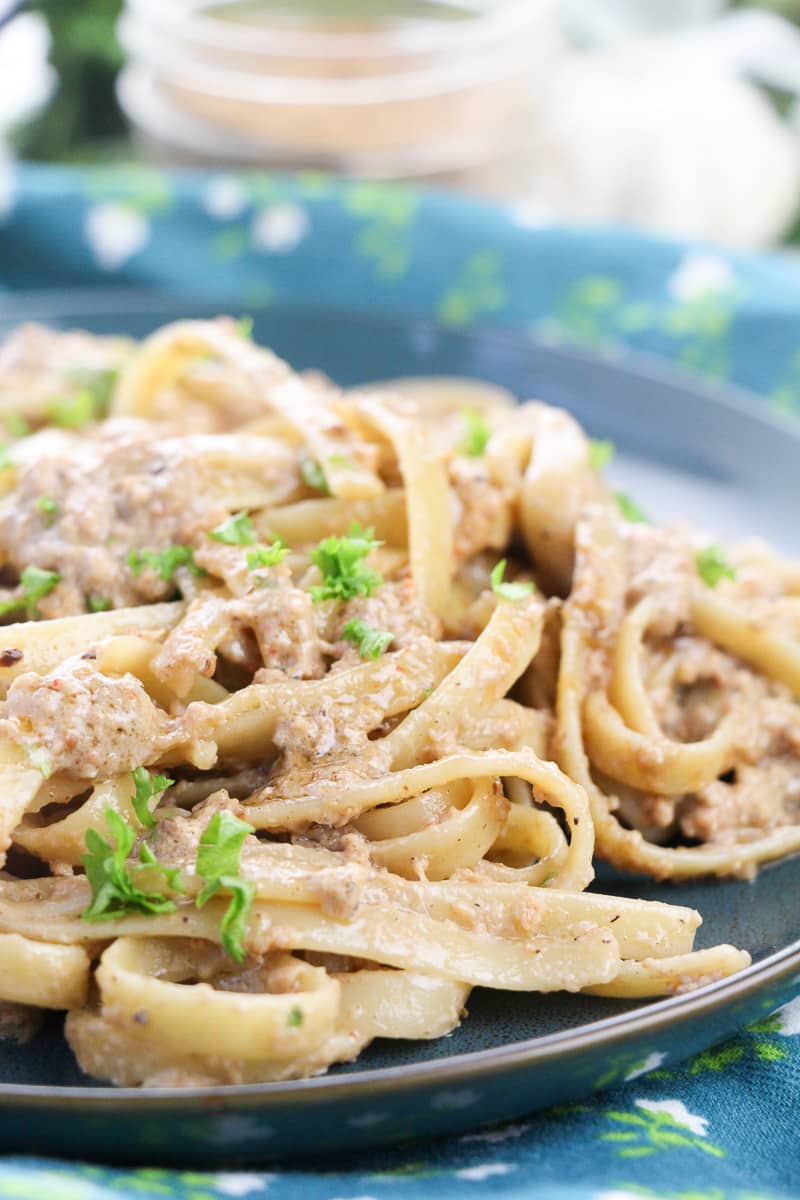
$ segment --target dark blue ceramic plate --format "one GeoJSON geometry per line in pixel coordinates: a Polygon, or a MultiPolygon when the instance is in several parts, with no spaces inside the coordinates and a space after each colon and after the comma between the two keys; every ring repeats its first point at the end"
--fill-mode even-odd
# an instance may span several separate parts
{"type": "MultiPolygon", "coordinates": [[[[220,1166],[306,1152],[337,1152],[421,1136],[456,1132],[580,1097],[659,1066],[674,1065],[791,998],[800,988],[800,927],[796,899],[800,891],[800,858],[765,869],[755,883],[709,881],[673,886],[604,875],[597,887],[694,906],[705,918],[697,944],[730,942],[749,949],[754,964],[736,977],[669,1000],[639,1005],[580,996],[475,992],[467,1022],[451,1037],[432,1043],[375,1043],[357,1063],[311,1081],[183,1091],[126,1091],[98,1087],[80,1074],[63,1042],[57,1019],[31,1046],[0,1045],[0,1150],[86,1156],[97,1160],[220,1166]]],[[[344,314],[273,309],[256,314],[256,336],[299,367],[317,366],[347,385],[400,375],[460,374],[495,381],[522,397],[534,396],[570,409],[593,434],[612,437],[620,450],[613,472],[643,507],[657,517],[687,517],[723,535],[762,533],[787,550],[800,551],[797,514],[800,432],[759,407],[755,399],[710,387],[655,362],[605,358],[496,334],[455,334],[414,319],[384,320],[344,314]]],[[[0,305],[0,335],[23,318],[137,336],[181,315],[209,315],[198,306],[145,295],[80,295],[19,299],[0,305]]]]}

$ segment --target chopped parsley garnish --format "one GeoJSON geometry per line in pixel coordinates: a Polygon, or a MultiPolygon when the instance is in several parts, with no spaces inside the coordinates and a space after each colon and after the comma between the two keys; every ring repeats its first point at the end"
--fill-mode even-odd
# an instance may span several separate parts
{"type": "Polygon", "coordinates": [[[293,1028],[300,1027],[304,1021],[304,1014],[302,1009],[297,1005],[293,1005],[288,1014],[287,1019],[287,1023],[288,1027],[293,1028]]]}
{"type": "Polygon", "coordinates": [[[311,588],[310,593],[314,602],[330,599],[348,600],[356,596],[369,596],[383,581],[381,574],[368,566],[364,561],[373,550],[382,544],[373,538],[373,529],[365,530],[355,522],[350,528],[348,535],[343,537],[332,536],[322,540],[311,555],[311,561],[318,567],[323,579],[322,584],[311,588]]]}
{"type": "Polygon", "coordinates": [[[589,439],[589,463],[593,470],[600,471],[604,469],[609,463],[613,457],[615,452],[615,443],[609,439],[589,439]]]}
{"type": "Polygon", "coordinates": [[[530,582],[503,582],[507,562],[504,558],[496,564],[491,573],[490,579],[492,590],[499,598],[515,602],[519,601],[532,594],[534,590],[534,584],[530,582]]]}
{"type": "Polygon", "coordinates": [[[126,561],[133,575],[137,576],[146,568],[150,568],[159,575],[164,582],[171,582],[177,569],[182,566],[186,567],[195,575],[201,575],[205,573],[196,565],[192,548],[186,545],[172,545],[161,551],[156,551],[151,549],[131,550],[126,561]]]}
{"type": "Polygon", "coordinates": [[[28,566],[23,571],[20,578],[20,584],[21,590],[18,595],[0,603],[0,616],[24,607],[33,615],[38,615],[36,606],[39,600],[50,593],[60,581],[61,577],[57,572],[42,569],[35,566],[28,566]]]}
{"type": "Polygon", "coordinates": [[[306,457],[301,460],[300,467],[300,472],[304,481],[309,487],[325,496],[331,496],[331,490],[327,479],[319,463],[315,460],[311,458],[306,457]]]}
{"type": "Polygon", "coordinates": [[[38,771],[44,779],[48,779],[52,773],[52,760],[46,749],[40,745],[36,744],[23,745],[24,752],[29,765],[38,771]]]}
{"type": "Polygon", "coordinates": [[[150,808],[150,803],[154,799],[158,802],[165,791],[173,785],[174,781],[165,776],[157,774],[152,776],[145,767],[141,766],[133,770],[132,775],[135,791],[132,801],[134,810],[142,826],[149,828],[155,827],[156,823],[150,808]]]}
{"type": "Polygon", "coordinates": [[[728,562],[721,548],[716,545],[711,545],[696,553],[696,564],[698,573],[704,584],[713,590],[723,578],[736,579],[736,571],[728,562]]]}
{"type": "Polygon", "coordinates": [[[87,606],[90,613],[98,613],[108,611],[112,606],[112,600],[108,597],[97,595],[90,595],[87,599],[87,606]]]}
{"type": "Polygon", "coordinates": [[[227,545],[236,546],[254,545],[257,541],[256,533],[251,520],[246,511],[243,510],[231,516],[214,529],[210,531],[208,536],[214,540],[227,545]]]}
{"type": "Polygon", "coordinates": [[[78,429],[86,425],[95,418],[95,410],[92,392],[87,388],[80,388],[76,393],[52,400],[47,407],[46,415],[53,424],[69,429],[78,429]]]}
{"type": "Polygon", "coordinates": [[[0,470],[6,470],[14,465],[13,452],[12,446],[7,443],[0,443],[0,470]]]}
{"type": "Polygon", "coordinates": [[[247,835],[255,832],[253,827],[226,810],[214,814],[200,839],[196,864],[196,874],[206,882],[196,900],[197,907],[201,908],[220,891],[226,891],[231,898],[221,923],[221,942],[224,949],[237,963],[241,963],[246,955],[244,944],[248,918],[255,893],[255,885],[241,877],[239,863],[242,846],[247,835]]]}
{"type": "Polygon", "coordinates": [[[491,433],[482,413],[474,408],[466,408],[460,412],[466,429],[458,446],[459,453],[472,457],[481,457],[485,452],[490,439],[491,433]]]}
{"type": "Polygon", "coordinates": [[[151,914],[167,913],[175,910],[175,902],[163,893],[143,891],[134,881],[134,872],[154,868],[163,874],[168,885],[176,892],[184,892],[178,869],[161,867],[149,846],[141,844],[139,864],[128,864],[128,859],[136,839],[136,831],[121,818],[110,806],[104,814],[113,842],[107,840],[94,828],[88,829],[84,837],[88,853],[81,860],[92,891],[92,902],[81,915],[85,921],[103,921],[125,916],[132,912],[151,914]]]}
{"type": "Polygon", "coordinates": [[[366,660],[373,660],[378,658],[393,640],[394,636],[392,632],[375,629],[370,627],[360,618],[355,618],[345,624],[342,631],[342,637],[358,646],[360,657],[366,660]]]}
{"type": "Polygon", "coordinates": [[[236,330],[240,337],[246,340],[251,340],[254,328],[254,318],[249,315],[243,315],[236,323],[236,330]]]}
{"type": "Polygon", "coordinates": [[[47,526],[51,526],[55,521],[58,511],[58,503],[50,497],[43,495],[38,498],[36,502],[36,508],[42,515],[44,522],[47,526]]]}
{"type": "Polygon", "coordinates": [[[341,453],[333,453],[328,458],[328,463],[336,467],[349,470],[354,469],[357,465],[351,457],[341,453]]]}
{"type": "Polygon", "coordinates": [[[46,416],[53,423],[63,428],[78,429],[93,421],[103,419],[108,415],[113,391],[118,375],[116,370],[104,369],[76,368],[67,372],[66,378],[75,390],[65,395],[52,399],[46,409],[46,416]]]}
{"type": "Polygon", "coordinates": [[[247,568],[252,571],[264,567],[269,567],[277,565],[288,555],[289,550],[281,538],[277,538],[268,546],[258,546],[246,553],[247,568]]]}
{"type": "Polygon", "coordinates": [[[77,386],[90,397],[92,409],[92,419],[102,419],[108,416],[113,393],[118,377],[118,370],[111,368],[77,368],[70,371],[68,376],[71,383],[77,386]]]}
{"type": "Polygon", "coordinates": [[[650,523],[650,519],[626,493],[618,492],[614,496],[620,512],[623,517],[628,521],[634,523],[650,523]]]}

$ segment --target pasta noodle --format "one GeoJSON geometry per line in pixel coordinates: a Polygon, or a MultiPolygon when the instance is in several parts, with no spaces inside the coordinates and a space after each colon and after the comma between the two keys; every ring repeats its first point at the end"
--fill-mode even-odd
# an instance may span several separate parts
{"type": "Polygon", "coordinates": [[[5,446],[0,486],[0,946],[0,1004],[66,1011],[66,1035],[84,1072],[120,1085],[181,1086],[303,1077],[357,1057],[374,1038],[440,1038],[460,1023],[472,987],[646,999],[697,987],[745,968],[748,952],[725,945],[693,950],[700,914],[678,905],[593,892],[594,858],[659,878],[750,874],[762,863],[800,849],[800,567],[753,543],[721,549],[693,530],[652,526],[629,499],[610,494],[598,465],[604,453],[567,414],[472,381],[402,380],[345,393],[320,375],[298,375],[229,319],[169,325],[139,344],[25,327],[0,348],[0,415],[25,433],[5,446]]]}

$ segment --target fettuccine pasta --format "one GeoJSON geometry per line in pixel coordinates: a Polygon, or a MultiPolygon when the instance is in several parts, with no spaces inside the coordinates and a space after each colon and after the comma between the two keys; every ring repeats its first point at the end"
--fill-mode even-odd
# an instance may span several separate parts
{"type": "Polygon", "coordinates": [[[693,950],[700,914],[681,906],[592,892],[595,857],[655,878],[752,874],[760,864],[800,849],[800,568],[753,542],[722,550],[698,532],[649,524],[631,499],[611,494],[600,468],[611,447],[589,441],[568,414],[467,380],[408,380],[344,393],[322,375],[299,375],[230,319],[166,326],[142,343],[24,327],[0,349],[0,418],[8,432],[0,469],[0,1031],[31,1034],[37,1009],[66,1011],[66,1036],[84,1072],[119,1085],[181,1086],[298,1078],[355,1058],[375,1038],[441,1038],[460,1023],[473,986],[528,992],[578,991],[633,1000],[671,994],[734,974],[750,962],[746,951],[723,945],[693,950]]]}

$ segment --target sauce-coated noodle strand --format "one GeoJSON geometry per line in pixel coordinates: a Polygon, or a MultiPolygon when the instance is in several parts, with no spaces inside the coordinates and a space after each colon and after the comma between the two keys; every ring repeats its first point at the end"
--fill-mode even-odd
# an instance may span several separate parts
{"type": "Polygon", "coordinates": [[[621,869],[649,872],[657,878],[682,878],[707,874],[725,875],[746,873],[753,865],[800,850],[800,825],[781,828],[749,841],[732,844],[670,848],[656,845],[646,841],[638,830],[624,828],[613,814],[610,798],[604,795],[593,782],[583,743],[581,716],[583,703],[586,648],[583,623],[567,605],[562,637],[562,663],[559,681],[557,746],[559,763],[570,777],[582,782],[589,799],[598,852],[621,869]]]}
{"type": "Polygon", "coordinates": [[[291,1078],[321,1072],[334,1062],[353,1060],[374,1037],[426,1039],[444,1036],[458,1025],[469,991],[469,986],[403,971],[369,968],[333,976],[339,987],[340,1002],[335,1027],[329,1039],[306,1057],[252,1060],[231,1060],[209,1054],[207,1037],[194,1055],[179,1054],[173,1046],[148,1038],[145,1026],[123,1025],[89,1009],[69,1014],[66,1033],[80,1064],[88,1074],[111,1079],[119,1085],[194,1083],[244,1083],[291,1078]]]}
{"type": "Polygon", "coordinates": [[[90,960],[85,950],[79,946],[50,944],[25,938],[15,933],[0,934],[0,1000],[46,1008],[67,1010],[81,1008],[87,1001],[89,982],[90,960]]]}
{"type": "MultiPolygon", "coordinates": [[[[471,932],[483,926],[505,940],[526,944],[530,934],[568,939],[589,928],[611,929],[623,958],[669,957],[690,952],[700,919],[695,910],[655,901],[646,902],[594,893],[564,892],[549,887],[533,889],[524,884],[497,883],[467,872],[463,880],[436,882],[405,881],[387,872],[365,873],[356,888],[356,913],[387,908],[427,918],[436,929],[444,921],[471,932]]],[[[258,898],[253,907],[252,947],[269,932],[271,924],[291,919],[300,909],[317,910],[320,921],[330,919],[322,913],[341,858],[329,852],[315,851],[304,856],[296,853],[306,848],[283,846],[290,854],[253,852],[246,865],[246,875],[254,884],[258,898]]],[[[27,937],[57,943],[93,943],[97,930],[79,917],[90,895],[85,880],[77,878],[0,884],[0,930],[17,930],[27,937]]],[[[151,917],[144,915],[122,916],[107,926],[120,936],[189,936],[217,942],[220,934],[206,908],[199,911],[187,901],[179,900],[176,912],[151,917]]],[[[332,918],[332,937],[343,923],[332,918]]],[[[186,885],[193,892],[199,888],[187,876],[186,885]]]]}
{"type": "Polygon", "coordinates": [[[800,643],[765,628],[763,622],[751,619],[734,603],[705,589],[698,590],[692,599],[692,620],[699,631],[711,641],[743,659],[770,677],[786,684],[793,691],[795,698],[800,699],[800,643]]]}
{"type": "Polygon", "coordinates": [[[213,705],[199,704],[190,707],[176,745],[160,760],[167,764],[187,760],[207,770],[221,758],[250,759],[267,757],[275,751],[274,738],[278,723],[290,713],[312,713],[324,707],[340,705],[351,710],[366,729],[377,727],[384,719],[410,710],[451,671],[464,654],[466,647],[463,643],[441,643],[425,640],[396,653],[331,674],[318,681],[289,681],[275,685],[253,684],[234,693],[222,703],[213,705]]]}
{"type": "Polygon", "coordinates": [[[453,548],[449,507],[450,502],[447,478],[441,460],[434,454],[424,429],[418,422],[405,420],[373,400],[363,400],[358,409],[391,443],[397,457],[405,489],[409,555],[412,575],[420,601],[432,612],[440,617],[446,616],[450,584],[453,572],[453,548]]]}
{"type": "Polygon", "coordinates": [[[623,962],[618,975],[610,983],[592,986],[584,990],[594,995],[632,999],[641,999],[658,995],[668,996],[715,982],[750,965],[750,954],[728,945],[720,945],[671,958],[649,959],[632,962],[623,962]]]}
{"type": "Polygon", "coordinates": [[[324,815],[332,824],[343,824],[377,805],[392,804],[459,779],[480,779],[495,777],[519,777],[531,784],[537,801],[562,809],[570,832],[570,847],[565,863],[556,875],[556,886],[582,890],[594,876],[591,862],[594,840],[592,825],[585,791],[550,763],[540,759],[529,750],[528,751],[451,755],[432,763],[395,772],[378,780],[356,784],[344,794],[335,781],[319,780],[309,787],[307,796],[299,799],[269,799],[269,788],[244,807],[248,821],[259,829],[303,829],[324,815]]]}

